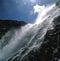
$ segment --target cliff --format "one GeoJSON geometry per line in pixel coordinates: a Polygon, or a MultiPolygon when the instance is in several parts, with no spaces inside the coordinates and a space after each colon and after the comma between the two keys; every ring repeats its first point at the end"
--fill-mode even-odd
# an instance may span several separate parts
{"type": "Polygon", "coordinates": [[[60,16],[56,17],[58,18],[55,18],[53,22],[54,22],[54,29],[48,30],[46,34],[43,42],[39,49],[35,51],[33,50],[29,53],[25,60],[32,61],[58,61],[60,58],[60,16]]]}

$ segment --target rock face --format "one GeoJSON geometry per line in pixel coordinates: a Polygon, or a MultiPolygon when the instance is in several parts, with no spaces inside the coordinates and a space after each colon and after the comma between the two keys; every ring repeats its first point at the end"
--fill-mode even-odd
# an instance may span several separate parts
{"type": "Polygon", "coordinates": [[[56,5],[56,6],[60,6],[60,0],[57,0],[56,5]]]}
{"type": "MultiPolygon", "coordinates": [[[[44,40],[42,44],[38,50],[34,51],[34,49],[29,53],[27,57],[24,57],[26,58],[22,61],[58,61],[60,58],[60,16],[56,17],[58,18],[55,18],[53,22],[54,22],[54,29],[48,30],[45,36],[44,40]]],[[[16,57],[16,59],[17,59],[17,58],[16,57]]]]}
{"type": "MultiPolygon", "coordinates": [[[[22,61],[58,61],[60,59],[60,16],[56,17],[53,22],[54,23],[54,28],[53,29],[49,29],[46,34],[43,42],[42,45],[39,47],[39,49],[35,49],[35,48],[33,50],[29,52],[29,54],[28,55],[26,55],[26,57],[22,61]]],[[[17,54],[19,54],[19,52],[16,54],[16,56],[9,59],[8,61],[20,61],[20,56],[18,55],[17,54]],[[13,58],[14,58],[14,59],[13,58]],[[13,60],[12,60],[13,59],[13,60]]]]}
{"type": "Polygon", "coordinates": [[[25,25],[26,23],[23,21],[10,20],[0,20],[0,39],[5,33],[6,32],[10,29],[13,28],[17,28],[25,25]]]}

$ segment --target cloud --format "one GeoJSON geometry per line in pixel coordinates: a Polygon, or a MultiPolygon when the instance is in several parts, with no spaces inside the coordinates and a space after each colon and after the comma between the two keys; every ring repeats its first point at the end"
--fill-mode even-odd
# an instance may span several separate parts
{"type": "Polygon", "coordinates": [[[29,4],[27,5],[33,5],[38,3],[38,0],[22,0],[25,5],[29,4]]]}
{"type": "Polygon", "coordinates": [[[30,11],[30,15],[37,13],[42,13],[45,7],[46,6],[41,6],[37,4],[34,6],[33,5],[33,10],[30,11]]]}
{"type": "Polygon", "coordinates": [[[45,8],[45,6],[41,6],[37,4],[38,5],[36,5],[32,8],[34,8],[34,13],[38,13],[43,11],[45,8]]]}
{"type": "Polygon", "coordinates": [[[36,0],[30,0],[31,3],[36,3],[38,1],[36,0]]]}

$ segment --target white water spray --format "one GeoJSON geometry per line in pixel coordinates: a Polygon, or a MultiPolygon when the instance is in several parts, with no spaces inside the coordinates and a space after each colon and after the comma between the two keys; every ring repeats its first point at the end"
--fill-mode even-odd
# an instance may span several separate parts
{"type": "Polygon", "coordinates": [[[37,19],[35,20],[35,24],[39,24],[43,22],[47,17],[48,19],[49,13],[55,6],[55,4],[52,5],[48,6],[45,7],[44,5],[44,9],[43,7],[42,12],[39,11],[37,19]]]}
{"type": "Polygon", "coordinates": [[[14,56],[12,60],[10,61],[13,61],[15,57],[19,56],[20,57],[20,61],[22,61],[25,56],[34,48],[39,48],[43,42],[44,37],[53,20],[55,17],[59,15],[59,11],[60,9],[59,8],[55,8],[55,4],[52,5],[47,7],[43,9],[42,14],[40,11],[37,17],[37,19],[36,19],[34,24],[27,24],[26,26],[22,27],[20,28],[22,29],[19,29],[15,30],[17,29],[10,30],[7,34],[6,32],[6,36],[5,34],[0,41],[3,41],[2,43],[0,42],[0,48],[1,46],[0,53],[0,61],[6,61],[13,56],[14,56]],[[5,45],[4,42],[6,42],[6,38],[5,40],[6,37],[10,39],[8,41],[5,45]],[[20,53],[15,56],[14,55],[18,52],[20,53]],[[11,36],[12,34],[12,38],[11,36]],[[3,48],[2,46],[3,44],[3,48]]]}

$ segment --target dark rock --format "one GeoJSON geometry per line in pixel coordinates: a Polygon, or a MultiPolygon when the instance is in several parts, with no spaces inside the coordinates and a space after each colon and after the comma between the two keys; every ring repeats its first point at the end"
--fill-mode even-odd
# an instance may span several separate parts
{"type": "MultiPolygon", "coordinates": [[[[58,61],[60,58],[60,16],[56,17],[53,21],[54,25],[54,28],[52,29],[48,29],[48,30],[44,38],[44,40],[42,44],[39,48],[40,49],[35,49],[35,52],[33,48],[33,50],[29,52],[29,54],[25,56],[22,60],[23,61],[58,61]]],[[[17,59],[21,57],[17,57],[13,60],[12,59],[14,58],[12,57],[10,61],[12,60],[12,61],[17,60],[15,61],[21,61],[19,60],[17,59]]],[[[18,52],[18,54],[19,54],[19,53],[18,52]]],[[[17,56],[17,55],[16,54],[16,56],[17,56]]],[[[8,61],[9,61],[9,60],[8,59],[8,61]]]]}
{"type": "Polygon", "coordinates": [[[60,0],[57,0],[56,5],[56,6],[60,6],[60,0]]]}
{"type": "Polygon", "coordinates": [[[34,52],[33,50],[27,55],[23,61],[58,61],[59,58],[60,60],[60,16],[59,16],[55,18],[53,22],[54,22],[54,29],[48,30],[45,36],[45,38],[42,44],[38,50],[34,52]]]}
{"type": "Polygon", "coordinates": [[[9,29],[13,28],[17,28],[25,25],[26,23],[23,21],[10,20],[0,20],[0,39],[9,29]]]}
{"type": "MultiPolygon", "coordinates": [[[[39,49],[35,49],[35,52],[34,49],[32,51],[30,51],[30,53],[24,57],[22,61],[58,61],[60,59],[60,16],[56,17],[53,22],[54,22],[54,29],[51,29],[47,31],[46,35],[45,35],[44,41],[43,41],[42,45],[39,47],[39,49]]],[[[20,60],[18,60],[18,58],[21,58],[17,56],[15,58],[14,60],[12,60],[13,57],[10,60],[11,61],[12,60],[12,61],[20,61],[20,60]]],[[[18,53],[19,54],[19,53],[18,53]]],[[[9,61],[9,60],[8,60],[9,61]]]]}

